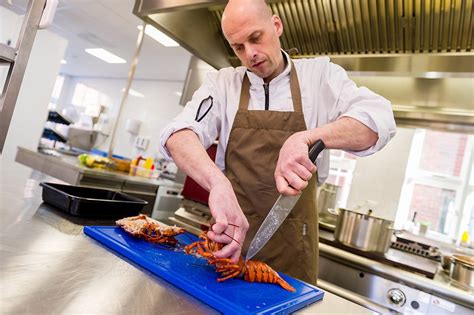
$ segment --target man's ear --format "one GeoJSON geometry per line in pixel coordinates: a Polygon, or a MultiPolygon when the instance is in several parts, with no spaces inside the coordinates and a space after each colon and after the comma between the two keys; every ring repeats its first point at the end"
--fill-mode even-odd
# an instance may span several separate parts
{"type": "Polygon", "coordinates": [[[283,31],[283,25],[281,20],[277,15],[273,15],[272,18],[273,26],[274,24],[276,34],[280,37],[283,31]]]}

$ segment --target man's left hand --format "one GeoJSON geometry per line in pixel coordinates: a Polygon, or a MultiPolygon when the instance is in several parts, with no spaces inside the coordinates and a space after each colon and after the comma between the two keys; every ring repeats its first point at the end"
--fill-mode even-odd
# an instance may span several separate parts
{"type": "Polygon", "coordinates": [[[282,194],[290,196],[297,196],[308,185],[308,181],[317,170],[316,166],[311,161],[308,155],[309,147],[311,144],[307,131],[302,131],[294,134],[287,139],[280,150],[279,156],[275,171],[275,178],[277,190],[282,194]]]}

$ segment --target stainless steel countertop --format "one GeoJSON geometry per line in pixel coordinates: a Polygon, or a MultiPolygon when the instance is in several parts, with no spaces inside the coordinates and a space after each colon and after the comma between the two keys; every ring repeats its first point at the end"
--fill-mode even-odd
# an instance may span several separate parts
{"type": "Polygon", "coordinates": [[[30,150],[22,147],[18,147],[16,159],[19,163],[37,170],[41,172],[62,180],[74,185],[83,174],[90,176],[130,182],[134,182],[146,185],[160,186],[163,185],[171,186],[176,184],[171,180],[163,178],[153,179],[145,178],[138,176],[131,176],[125,173],[116,171],[105,170],[89,168],[79,165],[76,156],[70,156],[63,154],[56,156],[48,155],[44,153],[30,150]]]}
{"type": "MultiPolygon", "coordinates": [[[[82,233],[82,224],[106,224],[107,222],[93,222],[72,218],[47,205],[42,203],[39,182],[52,179],[19,164],[3,162],[0,155],[0,209],[2,228],[0,232],[1,267],[0,300],[2,314],[53,314],[57,313],[118,314],[214,314],[215,310],[177,289],[171,284],[151,275],[118,257],[82,233]]],[[[300,313],[337,314],[373,314],[369,310],[326,291],[324,300],[304,308],[300,313]]]]}

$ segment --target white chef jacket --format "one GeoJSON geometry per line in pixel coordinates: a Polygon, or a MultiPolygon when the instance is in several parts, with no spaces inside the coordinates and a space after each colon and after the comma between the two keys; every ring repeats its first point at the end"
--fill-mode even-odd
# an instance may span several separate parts
{"type": "MultiPolygon", "coordinates": [[[[294,65],[297,72],[301,93],[304,117],[308,129],[317,128],[334,121],[341,116],[351,117],[361,122],[378,134],[378,141],[371,147],[363,151],[346,151],[359,156],[366,156],[374,153],[383,148],[396,133],[396,128],[390,101],[376,94],[364,87],[357,87],[355,83],[348,78],[347,74],[343,68],[330,62],[329,57],[319,57],[308,59],[297,59],[293,60],[294,65]]],[[[165,145],[167,140],[173,133],[182,129],[191,129],[197,134],[204,147],[209,148],[217,138],[219,142],[215,162],[221,170],[225,171],[225,154],[230,133],[239,104],[242,80],[246,70],[251,84],[250,91],[249,110],[265,110],[265,92],[263,79],[243,67],[233,68],[229,67],[207,75],[204,83],[194,94],[192,100],[187,103],[182,112],[169,124],[162,131],[160,142],[160,152],[168,159],[172,159],[165,145]]],[[[286,62],[287,66],[282,73],[269,82],[268,88],[269,110],[278,111],[294,111],[290,88],[290,76],[291,62],[286,62]]],[[[318,180],[321,184],[328,177],[329,169],[329,153],[326,149],[317,159],[318,175],[318,180]]],[[[289,56],[283,51],[284,58],[289,61],[289,56]]]]}

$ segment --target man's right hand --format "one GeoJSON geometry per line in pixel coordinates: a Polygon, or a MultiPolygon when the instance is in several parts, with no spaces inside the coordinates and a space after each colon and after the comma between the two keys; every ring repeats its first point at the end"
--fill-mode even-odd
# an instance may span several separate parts
{"type": "Polygon", "coordinates": [[[248,222],[239,205],[231,184],[224,174],[211,159],[203,147],[196,133],[189,129],[182,129],[172,134],[166,142],[166,147],[169,151],[178,167],[210,193],[208,203],[212,216],[216,223],[212,225],[212,230],[208,234],[210,239],[227,245],[215,254],[219,258],[230,257],[236,264],[239,260],[246,233],[249,227],[248,222]],[[200,162],[196,166],[196,161],[200,162]]]}
{"type": "Polygon", "coordinates": [[[213,241],[227,244],[222,249],[215,253],[215,256],[219,258],[230,257],[233,262],[237,263],[240,257],[243,244],[249,225],[247,220],[239,205],[231,184],[225,177],[211,187],[208,201],[210,210],[215,222],[208,233],[208,237],[213,241]]]}

